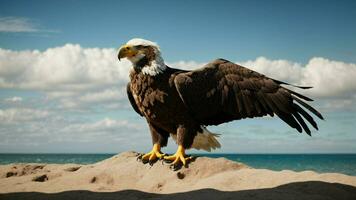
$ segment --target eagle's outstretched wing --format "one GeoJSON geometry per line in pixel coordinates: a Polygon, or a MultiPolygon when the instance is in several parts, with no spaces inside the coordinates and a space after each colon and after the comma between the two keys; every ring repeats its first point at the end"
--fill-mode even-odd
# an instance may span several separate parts
{"type": "MultiPolygon", "coordinates": [[[[223,59],[218,59],[197,70],[178,74],[174,80],[175,85],[180,96],[187,107],[198,122],[204,125],[215,125],[234,120],[245,118],[261,117],[268,114],[272,116],[275,114],[293,128],[297,129],[300,133],[304,129],[306,133],[310,135],[310,131],[302,117],[308,121],[314,128],[318,129],[316,122],[301,106],[309,110],[321,119],[323,119],[322,115],[316,110],[302,100],[311,101],[311,99],[281,86],[280,84],[288,84],[267,77],[261,74],[223,59]]],[[[306,89],[309,87],[301,87],[300,88],[306,89]]]]}
{"type": "Polygon", "coordinates": [[[128,83],[127,86],[127,92],[128,98],[130,102],[131,105],[136,112],[141,116],[143,116],[143,115],[139,109],[137,105],[133,96],[132,91],[131,93],[130,83],[128,83]]]}

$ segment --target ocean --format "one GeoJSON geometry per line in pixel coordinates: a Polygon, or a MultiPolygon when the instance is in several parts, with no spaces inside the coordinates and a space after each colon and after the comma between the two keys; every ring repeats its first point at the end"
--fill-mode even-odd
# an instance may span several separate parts
{"type": "MultiPolygon", "coordinates": [[[[244,163],[254,168],[260,168],[280,171],[281,170],[288,170],[299,171],[310,170],[324,173],[326,172],[341,173],[349,175],[356,176],[356,154],[193,154],[197,156],[205,156],[214,158],[223,157],[235,161],[244,163]]],[[[109,158],[116,154],[0,154],[0,164],[21,163],[56,163],[61,164],[66,163],[89,164],[94,163],[109,158]]]]}

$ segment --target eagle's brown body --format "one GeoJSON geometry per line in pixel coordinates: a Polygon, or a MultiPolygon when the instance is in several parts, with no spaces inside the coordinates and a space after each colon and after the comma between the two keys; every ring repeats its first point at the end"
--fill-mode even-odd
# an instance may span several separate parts
{"type": "MultiPolygon", "coordinates": [[[[270,116],[277,115],[292,127],[302,133],[302,128],[310,135],[309,129],[300,115],[304,116],[316,129],[317,127],[315,121],[299,106],[292,101],[295,100],[302,102],[298,97],[306,100],[310,99],[280,86],[282,82],[274,80],[256,72],[222,59],[218,59],[197,70],[191,71],[186,71],[174,69],[168,67],[164,72],[155,76],[149,76],[145,75],[140,71],[140,67],[136,67],[131,71],[130,76],[131,81],[128,85],[128,96],[133,107],[141,116],[145,117],[150,127],[153,140],[153,143],[158,142],[163,146],[165,146],[170,133],[177,134],[178,144],[182,144],[185,148],[189,148],[193,142],[194,138],[202,125],[216,125],[237,119],[259,117],[269,114],[270,116]]],[[[318,112],[309,106],[305,106],[317,115],[321,117],[318,112]]]]}
{"type": "MultiPolygon", "coordinates": [[[[307,97],[281,86],[284,82],[272,79],[257,72],[223,59],[218,59],[197,70],[187,71],[170,68],[165,65],[158,46],[154,43],[143,39],[133,39],[120,48],[118,58],[127,58],[132,62],[133,67],[130,73],[130,82],[127,87],[128,97],[132,106],[136,112],[147,120],[151,132],[153,145],[152,151],[143,156],[142,160],[154,161],[157,157],[172,161],[174,165],[180,162],[185,164],[188,159],[185,154],[185,149],[192,147],[209,151],[221,147],[216,139],[217,135],[209,132],[204,126],[215,125],[235,120],[246,118],[260,117],[268,115],[272,116],[276,115],[290,126],[300,132],[305,131],[310,136],[311,132],[304,120],[308,121],[314,128],[318,129],[316,122],[304,109],[308,110],[323,120],[320,113],[304,101],[313,101],[307,97]],[[166,157],[161,152],[161,147],[166,146],[169,135],[172,135],[178,145],[178,150],[174,155],[166,157]]],[[[294,86],[304,89],[310,88],[294,86]]]]}
{"type": "Polygon", "coordinates": [[[154,76],[149,76],[145,75],[138,70],[133,69],[130,74],[130,82],[127,89],[129,98],[132,105],[136,112],[145,117],[150,127],[153,143],[159,142],[162,146],[166,146],[170,133],[176,134],[179,129],[181,137],[177,137],[178,139],[177,143],[180,143],[189,148],[193,141],[195,134],[200,130],[200,126],[195,121],[190,114],[176,89],[174,82],[176,75],[184,71],[170,68],[167,68],[164,73],[154,76]]]}

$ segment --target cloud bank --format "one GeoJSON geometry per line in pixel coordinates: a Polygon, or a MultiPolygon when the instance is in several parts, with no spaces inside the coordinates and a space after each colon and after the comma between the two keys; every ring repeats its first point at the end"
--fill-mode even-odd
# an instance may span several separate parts
{"type": "Polygon", "coordinates": [[[264,57],[260,57],[252,61],[242,62],[241,64],[259,72],[274,78],[280,80],[295,84],[306,86],[313,86],[313,89],[309,90],[308,93],[317,97],[354,97],[356,90],[356,81],[354,77],[356,77],[356,64],[330,60],[325,58],[317,57],[311,58],[308,63],[304,66],[298,63],[294,63],[286,60],[270,60],[264,57]]]}
{"type": "Polygon", "coordinates": [[[29,121],[38,120],[40,120],[48,116],[48,112],[43,110],[39,110],[26,108],[10,108],[8,109],[0,109],[0,124],[6,124],[21,123],[29,121]]]}
{"type": "MultiPolygon", "coordinates": [[[[96,152],[112,152],[136,148],[139,146],[140,150],[148,149],[150,145],[149,133],[143,119],[139,118],[132,110],[126,97],[126,85],[129,80],[129,71],[132,65],[126,60],[119,62],[117,58],[117,50],[112,48],[85,48],[75,44],[67,44],[61,47],[51,48],[44,51],[33,50],[15,51],[0,48],[0,90],[4,90],[0,97],[0,136],[2,140],[0,144],[0,151],[16,151],[16,146],[22,144],[24,151],[37,145],[38,149],[53,149],[58,152],[62,150],[65,144],[77,149],[68,149],[68,151],[83,152],[90,150],[96,152]],[[83,143],[88,144],[77,147],[76,143],[83,143]],[[116,144],[121,141],[121,146],[117,148],[116,144]],[[30,93],[37,93],[34,95],[27,95],[30,93]],[[8,93],[5,91],[17,91],[8,93]]],[[[298,63],[285,60],[273,60],[263,57],[259,57],[253,60],[235,62],[266,75],[272,78],[298,85],[315,87],[306,91],[299,91],[319,100],[312,104],[325,113],[327,110],[337,111],[343,110],[356,111],[356,64],[337,61],[319,57],[312,58],[305,64],[298,63]]],[[[197,69],[205,64],[192,61],[180,61],[178,62],[167,62],[168,66],[186,69],[197,69]]],[[[300,139],[301,144],[305,139],[300,139]]],[[[278,126],[278,130],[282,127],[278,126]]]]}
{"type": "MultiPolygon", "coordinates": [[[[28,89],[46,91],[50,97],[70,96],[77,92],[88,92],[99,89],[101,93],[86,94],[82,99],[100,99],[99,95],[108,96],[117,96],[114,91],[107,90],[103,92],[101,89],[114,86],[123,85],[128,81],[128,75],[130,67],[129,61],[117,62],[117,49],[82,48],[81,46],[73,44],[67,44],[61,47],[51,48],[41,52],[36,50],[30,51],[13,51],[4,49],[0,49],[0,88],[7,88],[28,89]]],[[[352,63],[346,63],[319,57],[311,58],[307,64],[303,65],[299,63],[283,60],[273,60],[263,57],[259,57],[254,60],[239,62],[242,65],[276,79],[299,85],[306,85],[315,87],[310,92],[312,95],[320,97],[338,97],[353,96],[356,92],[356,64],[352,63]]],[[[191,61],[181,61],[179,62],[167,63],[173,66],[186,69],[192,69],[200,67],[204,64],[191,61]]]]}

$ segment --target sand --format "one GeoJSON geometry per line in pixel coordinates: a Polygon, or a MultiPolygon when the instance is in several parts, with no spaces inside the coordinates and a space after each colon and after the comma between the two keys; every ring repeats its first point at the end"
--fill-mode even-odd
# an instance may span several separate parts
{"type": "Polygon", "coordinates": [[[20,164],[0,165],[0,199],[124,199],[234,199],[324,199],[356,199],[356,176],[351,176],[334,173],[326,173],[322,174],[311,171],[296,172],[288,170],[274,171],[263,169],[254,169],[244,164],[235,162],[222,158],[213,158],[199,157],[186,168],[176,171],[171,170],[168,164],[163,164],[159,161],[152,166],[137,161],[135,152],[125,152],[100,162],[88,165],[70,164],[20,164]]]}

